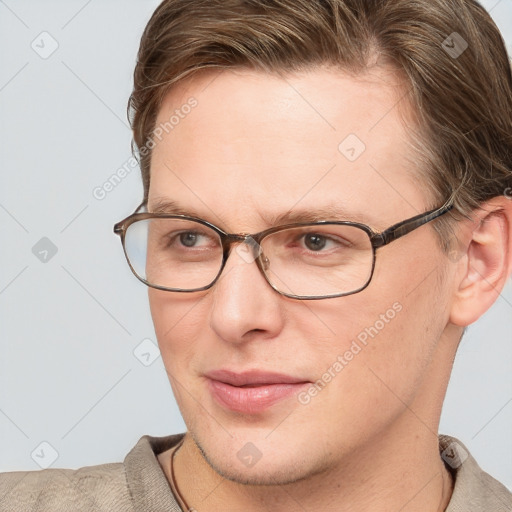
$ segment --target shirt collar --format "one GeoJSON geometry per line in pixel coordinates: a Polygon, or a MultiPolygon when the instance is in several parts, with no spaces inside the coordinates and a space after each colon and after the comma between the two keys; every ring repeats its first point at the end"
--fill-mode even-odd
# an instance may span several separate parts
{"type": "MultiPolygon", "coordinates": [[[[454,480],[453,492],[448,506],[445,512],[487,512],[491,510],[498,512],[510,509],[511,494],[507,489],[480,468],[465,446],[459,440],[442,434],[439,438],[440,453],[448,470],[452,473],[454,480]]],[[[135,446],[126,456],[124,462],[128,486],[135,512],[145,512],[166,510],[172,512],[182,512],[172,492],[166,476],[157,459],[157,455],[177,445],[186,434],[181,433],[164,437],[142,436],[135,446]]]]}
{"type": "Polygon", "coordinates": [[[164,437],[142,436],[135,446],[125,457],[124,462],[128,487],[135,512],[150,512],[157,511],[182,512],[171,490],[167,479],[160,465],[156,456],[160,453],[174,446],[183,438],[184,433],[164,437]]]}

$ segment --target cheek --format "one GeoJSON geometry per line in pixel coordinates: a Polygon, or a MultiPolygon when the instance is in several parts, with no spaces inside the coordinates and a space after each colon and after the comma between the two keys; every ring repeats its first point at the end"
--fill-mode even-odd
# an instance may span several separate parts
{"type": "Polygon", "coordinates": [[[318,406],[317,413],[322,409],[337,417],[340,422],[349,417],[363,428],[370,417],[375,424],[388,421],[414,400],[430,367],[440,337],[446,325],[447,297],[443,294],[439,279],[441,267],[427,255],[416,258],[413,265],[398,254],[392,256],[390,251],[382,261],[370,286],[358,294],[338,299],[330,304],[315,304],[315,315],[333,331],[331,339],[318,340],[312,352],[319,381],[313,393],[318,406]]]}
{"type": "Polygon", "coordinates": [[[176,294],[153,289],[149,289],[148,294],[151,313],[161,354],[167,371],[175,375],[187,368],[197,351],[196,342],[205,328],[205,313],[202,301],[203,297],[193,294],[176,294]]]}
{"type": "Polygon", "coordinates": [[[294,418],[305,432],[314,425],[321,424],[326,439],[337,439],[343,450],[349,450],[363,439],[372,438],[397,419],[412,402],[419,391],[429,360],[432,343],[426,336],[418,335],[417,329],[409,319],[413,311],[401,301],[394,301],[381,308],[370,308],[370,313],[358,315],[360,320],[348,320],[353,315],[357,315],[357,311],[347,308],[339,313],[337,337],[329,344],[315,347],[310,351],[311,361],[315,366],[316,380],[310,388],[298,398],[303,407],[294,418]]]}

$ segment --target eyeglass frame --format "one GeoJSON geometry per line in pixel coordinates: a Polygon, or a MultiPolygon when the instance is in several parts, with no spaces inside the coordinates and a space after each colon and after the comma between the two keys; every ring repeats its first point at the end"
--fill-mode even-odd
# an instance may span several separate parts
{"type": "Polygon", "coordinates": [[[263,251],[259,251],[255,259],[258,268],[271,288],[281,295],[298,300],[317,300],[347,296],[360,292],[369,286],[374,273],[377,249],[381,248],[450,211],[455,206],[451,199],[441,206],[396,223],[382,231],[378,232],[365,224],[352,221],[335,221],[325,220],[314,222],[295,223],[277,226],[253,234],[243,233],[230,234],[206,220],[191,216],[176,214],[142,212],[136,213],[145,204],[143,203],[129,216],[115,224],[113,230],[116,235],[120,236],[124,254],[132,273],[142,282],[150,287],[164,291],[188,293],[202,291],[212,288],[220,277],[230,254],[232,245],[238,242],[245,242],[254,249],[260,246],[262,240],[270,235],[283,230],[305,226],[340,225],[352,226],[364,230],[370,239],[372,250],[372,265],[370,274],[365,284],[353,291],[333,295],[311,296],[298,296],[281,291],[270,281],[263,267],[266,266],[263,251]],[[216,232],[221,240],[223,253],[222,263],[218,273],[212,282],[203,287],[192,289],[178,289],[161,286],[150,283],[137,274],[132,265],[126,250],[125,241],[126,232],[130,225],[141,220],[146,220],[152,218],[179,219],[197,222],[208,227],[216,232]]]}

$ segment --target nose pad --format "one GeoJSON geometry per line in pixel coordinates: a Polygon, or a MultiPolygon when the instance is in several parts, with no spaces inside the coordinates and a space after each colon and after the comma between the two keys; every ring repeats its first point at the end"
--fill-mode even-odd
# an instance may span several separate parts
{"type": "Polygon", "coordinates": [[[236,251],[243,260],[247,263],[251,263],[258,259],[261,262],[263,270],[267,270],[269,268],[270,262],[268,258],[263,252],[262,248],[253,238],[249,236],[244,241],[244,243],[240,244],[236,249],[236,251]]]}
{"type": "Polygon", "coordinates": [[[261,254],[261,260],[263,264],[263,268],[265,271],[269,268],[270,262],[270,261],[267,257],[267,256],[262,253],[261,254]]]}
{"type": "Polygon", "coordinates": [[[237,246],[236,251],[243,260],[247,263],[253,263],[262,253],[262,248],[253,238],[249,236],[241,244],[237,246]]]}

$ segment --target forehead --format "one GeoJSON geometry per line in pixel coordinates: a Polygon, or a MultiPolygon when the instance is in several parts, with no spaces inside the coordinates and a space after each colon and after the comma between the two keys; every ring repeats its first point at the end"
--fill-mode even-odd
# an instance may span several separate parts
{"type": "Polygon", "coordinates": [[[372,209],[390,198],[399,203],[422,203],[422,195],[412,172],[407,143],[407,128],[403,121],[407,114],[407,100],[396,76],[389,68],[376,67],[355,77],[339,70],[321,68],[280,76],[245,70],[230,70],[203,73],[181,83],[166,96],[158,114],[156,130],[160,129],[153,151],[148,208],[157,199],[179,200],[213,222],[221,221],[232,226],[239,220],[261,229],[268,226],[269,220],[293,208],[306,209],[336,205],[342,210],[371,222],[390,209],[383,203],[372,218],[372,209]]]}

